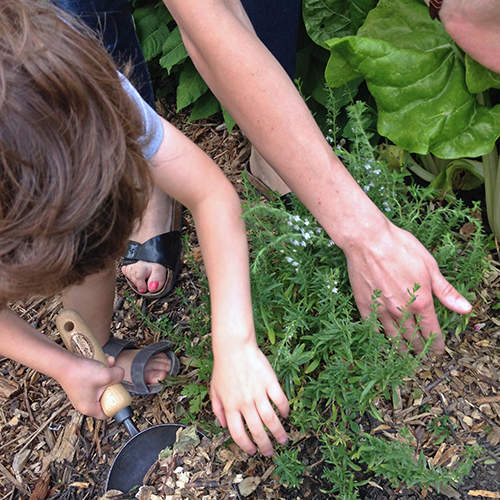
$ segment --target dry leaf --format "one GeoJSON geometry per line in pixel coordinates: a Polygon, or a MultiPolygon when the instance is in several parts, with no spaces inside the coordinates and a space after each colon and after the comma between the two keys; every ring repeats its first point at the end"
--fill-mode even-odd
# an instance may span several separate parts
{"type": "Polygon", "coordinates": [[[238,488],[240,493],[243,497],[247,497],[248,496],[255,491],[259,484],[260,484],[261,480],[259,477],[246,477],[240,484],[239,482],[238,488]]]}
{"type": "Polygon", "coordinates": [[[492,432],[487,435],[487,441],[490,445],[495,446],[499,444],[500,440],[500,427],[494,427],[492,432]]]}

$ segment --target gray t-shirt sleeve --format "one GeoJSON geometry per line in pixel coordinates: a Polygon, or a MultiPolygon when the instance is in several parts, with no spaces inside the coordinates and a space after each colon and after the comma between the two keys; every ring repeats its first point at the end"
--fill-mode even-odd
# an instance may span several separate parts
{"type": "Polygon", "coordinates": [[[145,102],[137,91],[132,85],[129,80],[119,73],[123,88],[139,107],[143,117],[145,128],[145,136],[142,137],[140,141],[143,145],[142,147],[144,156],[147,160],[151,159],[158,150],[163,138],[163,128],[161,120],[158,114],[145,102]]]}

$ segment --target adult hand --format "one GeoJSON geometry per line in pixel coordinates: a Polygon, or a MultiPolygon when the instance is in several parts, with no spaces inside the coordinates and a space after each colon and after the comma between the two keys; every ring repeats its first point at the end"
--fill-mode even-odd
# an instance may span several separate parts
{"type": "MultiPolygon", "coordinates": [[[[468,0],[444,0],[439,13],[440,18],[447,32],[464,51],[481,64],[495,72],[500,73],[500,2],[496,0],[476,0],[472,2],[468,0]]],[[[428,5],[429,0],[425,0],[428,5]]]]}
{"type": "Polygon", "coordinates": [[[437,334],[432,346],[433,350],[437,355],[444,352],[445,343],[434,308],[433,293],[440,302],[451,310],[461,314],[469,313],[473,307],[442,275],[434,258],[414,236],[388,222],[388,229],[378,238],[367,242],[359,248],[352,248],[346,251],[350,279],[357,305],[362,316],[367,317],[371,311],[373,291],[378,290],[382,292],[377,300],[379,304],[377,311],[385,333],[392,337],[396,337],[400,326],[406,328],[402,338],[412,344],[416,354],[423,350],[423,339],[429,339],[432,334],[437,334]],[[416,284],[420,285],[414,300],[408,307],[409,318],[401,325],[403,310],[410,301],[410,296],[416,284]]]}
{"type": "Polygon", "coordinates": [[[287,399],[280,386],[276,376],[267,359],[254,342],[248,345],[231,346],[230,352],[219,361],[215,360],[211,386],[211,397],[213,410],[223,427],[228,427],[232,437],[238,446],[247,453],[252,454],[256,452],[255,442],[263,454],[269,457],[273,452],[273,446],[264,426],[271,432],[280,444],[284,444],[288,438],[271,402],[275,404],[282,417],[288,417],[289,407],[287,399]],[[250,439],[245,429],[245,422],[253,438],[250,439]]]}

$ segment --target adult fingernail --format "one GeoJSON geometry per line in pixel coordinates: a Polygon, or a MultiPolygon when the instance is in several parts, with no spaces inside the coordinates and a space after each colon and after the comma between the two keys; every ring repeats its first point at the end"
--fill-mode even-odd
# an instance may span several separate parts
{"type": "Polygon", "coordinates": [[[155,281],[154,281],[149,284],[150,291],[154,291],[158,290],[159,286],[159,283],[155,281]]]}
{"type": "Polygon", "coordinates": [[[458,307],[464,310],[470,310],[472,306],[471,305],[465,298],[461,297],[457,299],[457,303],[458,307]]]}

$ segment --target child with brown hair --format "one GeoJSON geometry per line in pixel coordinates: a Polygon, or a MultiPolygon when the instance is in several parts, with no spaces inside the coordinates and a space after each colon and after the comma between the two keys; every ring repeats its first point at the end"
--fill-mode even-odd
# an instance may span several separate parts
{"type": "MultiPolygon", "coordinates": [[[[0,197],[0,354],[57,379],[78,411],[97,418],[105,418],[98,400],[107,386],[123,380],[132,384],[136,349],[112,348],[111,368],[70,353],[24,322],[8,308],[8,303],[34,295],[48,295],[62,291],[64,307],[80,312],[105,350],[110,341],[110,327],[114,295],[115,264],[145,206],[154,185],[190,209],[195,222],[210,285],[214,363],[211,391],[213,410],[223,425],[227,425],[236,443],[249,453],[256,452],[255,442],[263,454],[272,454],[273,447],[264,426],[283,444],[287,436],[271,403],[275,404],[282,416],[289,414],[288,402],[271,367],[256,344],[251,303],[246,235],[237,194],[215,163],[188,139],[145,104],[123,75],[119,74],[106,53],[84,29],[49,4],[32,0],[1,0],[0,11],[0,197]],[[253,439],[246,432],[245,423],[253,439]]],[[[154,353],[145,364],[142,382],[148,387],[175,371],[176,357],[170,351],[154,353]]]]}

